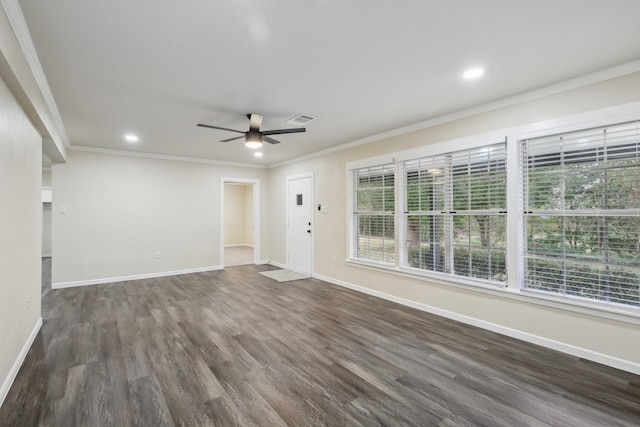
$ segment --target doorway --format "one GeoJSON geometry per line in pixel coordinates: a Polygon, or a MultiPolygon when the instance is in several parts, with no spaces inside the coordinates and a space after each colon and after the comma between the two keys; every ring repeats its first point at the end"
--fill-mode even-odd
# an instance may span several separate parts
{"type": "Polygon", "coordinates": [[[313,275],[313,179],[312,175],[301,175],[287,178],[287,269],[309,275],[313,275]]]}
{"type": "Polygon", "coordinates": [[[221,266],[226,267],[258,263],[259,231],[257,226],[259,222],[258,197],[259,182],[255,180],[223,178],[221,193],[222,204],[221,215],[221,266]]]}

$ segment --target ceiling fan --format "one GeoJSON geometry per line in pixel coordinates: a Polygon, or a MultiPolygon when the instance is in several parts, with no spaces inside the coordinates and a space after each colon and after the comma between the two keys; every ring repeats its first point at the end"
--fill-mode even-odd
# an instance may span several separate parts
{"type": "Polygon", "coordinates": [[[242,131],[216,126],[198,123],[197,126],[234,132],[243,134],[244,135],[223,140],[220,142],[230,142],[244,137],[246,146],[254,149],[262,146],[263,141],[267,142],[271,144],[277,144],[281,142],[269,136],[272,135],[306,132],[306,128],[293,128],[261,131],[263,116],[259,114],[252,113],[247,115],[247,117],[250,121],[250,127],[248,131],[242,131]]]}

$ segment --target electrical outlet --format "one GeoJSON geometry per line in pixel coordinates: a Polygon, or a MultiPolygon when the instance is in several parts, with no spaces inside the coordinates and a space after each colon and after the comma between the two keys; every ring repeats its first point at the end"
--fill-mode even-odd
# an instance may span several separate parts
{"type": "Polygon", "coordinates": [[[160,259],[160,251],[155,251],[154,256],[155,259],[160,259]]]}
{"type": "Polygon", "coordinates": [[[333,265],[337,265],[337,256],[333,256],[333,265]]]}
{"type": "Polygon", "coordinates": [[[27,311],[30,311],[31,305],[31,296],[29,296],[31,295],[27,296],[27,311]]]}

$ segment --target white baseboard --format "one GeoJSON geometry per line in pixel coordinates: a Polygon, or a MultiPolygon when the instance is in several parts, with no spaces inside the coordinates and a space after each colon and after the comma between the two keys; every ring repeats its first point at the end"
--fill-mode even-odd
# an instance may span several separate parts
{"type": "Polygon", "coordinates": [[[101,284],[119,282],[145,279],[171,276],[185,274],[213,271],[224,269],[222,266],[212,266],[208,267],[205,267],[190,269],[143,274],[126,276],[103,278],[77,281],[67,282],[52,283],[52,289],[58,289],[101,284]]]}
{"type": "Polygon", "coordinates": [[[225,248],[232,247],[243,247],[254,248],[254,246],[250,244],[244,243],[240,243],[242,244],[232,244],[224,245],[225,248]]]}
{"type": "Polygon", "coordinates": [[[52,256],[52,254],[48,253],[44,253],[46,254],[42,254],[42,258],[51,258],[52,256]]]}
{"type": "Polygon", "coordinates": [[[19,354],[10,371],[8,376],[5,380],[0,389],[0,407],[1,407],[26,357],[42,325],[42,317],[39,317],[31,333],[19,354]]]}
{"type": "Polygon", "coordinates": [[[396,296],[325,276],[314,273],[313,277],[336,285],[377,297],[426,312],[491,331],[568,354],[618,369],[640,375],[640,364],[590,350],[521,331],[442,309],[396,296]]]}

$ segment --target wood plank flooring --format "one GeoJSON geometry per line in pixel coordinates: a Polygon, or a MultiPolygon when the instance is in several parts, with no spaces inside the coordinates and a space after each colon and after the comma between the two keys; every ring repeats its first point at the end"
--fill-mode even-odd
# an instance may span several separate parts
{"type": "Polygon", "coordinates": [[[42,270],[41,291],[41,295],[44,296],[51,288],[51,269],[52,257],[42,257],[42,270]]]}
{"type": "Polygon", "coordinates": [[[640,426],[640,377],[398,305],[312,279],[280,283],[257,274],[270,266],[241,266],[213,272],[49,291],[43,301],[44,324],[0,412],[0,426],[435,426],[640,426]]]}

